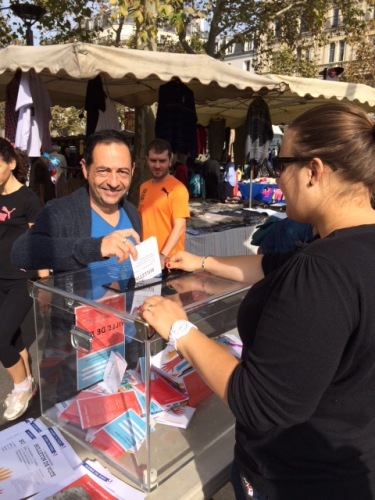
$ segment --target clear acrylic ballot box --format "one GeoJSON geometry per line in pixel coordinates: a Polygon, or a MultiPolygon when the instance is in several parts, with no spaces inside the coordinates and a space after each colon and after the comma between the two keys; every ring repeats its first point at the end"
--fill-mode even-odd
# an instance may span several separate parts
{"type": "Polygon", "coordinates": [[[41,415],[113,467],[143,491],[150,492],[234,428],[234,419],[230,411],[186,362],[139,317],[137,310],[147,297],[154,295],[166,297],[184,307],[190,321],[206,335],[221,343],[223,347],[240,355],[240,342],[234,335],[226,335],[231,329],[235,331],[237,310],[248,289],[246,285],[213,276],[205,272],[179,274],[172,272],[150,283],[137,283],[113,271],[109,265],[60,274],[31,283],[31,294],[34,300],[40,382],[41,415]]]}

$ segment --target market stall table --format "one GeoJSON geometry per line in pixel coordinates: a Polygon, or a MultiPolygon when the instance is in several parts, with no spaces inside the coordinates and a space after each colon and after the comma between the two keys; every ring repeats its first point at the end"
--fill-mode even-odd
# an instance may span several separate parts
{"type": "Polygon", "coordinates": [[[185,250],[197,255],[214,255],[219,257],[231,255],[245,255],[257,253],[257,247],[251,244],[252,235],[256,226],[263,220],[264,216],[257,212],[244,209],[242,205],[230,205],[222,204],[219,208],[217,204],[211,204],[206,201],[198,203],[190,202],[189,206],[191,217],[187,222],[187,230],[185,238],[185,250]]]}
{"type": "Polygon", "coordinates": [[[223,256],[257,254],[257,247],[251,244],[252,235],[255,229],[255,225],[253,226],[244,225],[239,227],[229,228],[219,231],[196,235],[186,233],[185,242],[185,250],[196,255],[214,255],[219,257],[223,256]]]}
{"type": "MultiPolygon", "coordinates": [[[[260,202],[275,203],[281,203],[285,202],[283,197],[282,192],[277,184],[263,183],[258,183],[252,182],[252,199],[260,202]]],[[[242,182],[238,183],[238,187],[244,200],[248,200],[250,195],[250,183],[242,182]]]]}

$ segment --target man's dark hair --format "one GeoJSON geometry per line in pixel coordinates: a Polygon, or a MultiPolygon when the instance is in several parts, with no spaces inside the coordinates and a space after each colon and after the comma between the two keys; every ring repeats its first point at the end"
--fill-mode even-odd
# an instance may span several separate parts
{"type": "Polygon", "coordinates": [[[172,156],[172,149],[170,144],[168,141],[161,139],[153,139],[155,140],[151,141],[147,148],[146,156],[147,155],[148,157],[149,151],[153,150],[154,151],[158,154],[160,154],[167,150],[168,154],[168,157],[171,158],[172,156]]]}
{"type": "Polygon", "coordinates": [[[133,159],[131,151],[127,140],[125,136],[118,131],[109,129],[98,131],[90,135],[87,140],[85,153],[84,158],[86,163],[86,167],[90,167],[93,161],[93,152],[95,147],[99,144],[106,144],[117,143],[124,144],[128,149],[130,153],[131,158],[131,162],[133,163],[133,159]]]}

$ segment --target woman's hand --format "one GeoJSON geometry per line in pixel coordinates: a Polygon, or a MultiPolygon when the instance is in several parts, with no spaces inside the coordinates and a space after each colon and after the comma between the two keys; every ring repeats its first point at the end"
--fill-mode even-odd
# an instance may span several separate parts
{"type": "MultiPolygon", "coordinates": [[[[168,340],[171,327],[174,322],[178,320],[187,320],[187,315],[183,309],[175,303],[168,299],[163,298],[159,296],[153,296],[146,299],[140,311],[142,317],[163,339],[168,340]]],[[[185,251],[180,253],[186,253],[185,251]]]]}
{"type": "Polygon", "coordinates": [[[171,257],[167,262],[166,266],[170,269],[179,269],[191,272],[196,271],[202,269],[202,263],[203,257],[192,254],[185,251],[179,251],[171,257]]]}

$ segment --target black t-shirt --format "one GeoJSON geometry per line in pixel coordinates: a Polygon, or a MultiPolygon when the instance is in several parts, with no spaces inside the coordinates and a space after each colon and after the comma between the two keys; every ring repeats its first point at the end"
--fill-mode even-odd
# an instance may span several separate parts
{"type": "Polygon", "coordinates": [[[0,195],[0,247],[1,251],[0,268],[0,278],[9,279],[13,279],[28,278],[35,275],[35,271],[31,273],[24,270],[20,270],[11,264],[10,255],[12,246],[16,239],[28,229],[30,223],[34,223],[36,215],[43,209],[40,199],[29,189],[24,185],[18,190],[8,195],[0,195]]]}
{"type": "Polygon", "coordinates": [[[286,254],[264,255],[262,262],[265,278],[251,288],[240,307],[238,315],[238,329],[243,342],[243,362],[234,371],[229,382],[228,397],[229,404],[236,418],[236,445],[235,456],[239,468],[257,491],[273,500],[308,500],[357,499],[366,500],[375,499],[375,224],[338,230],[325,238],[316,240],[299,251],[286,254]]]}

